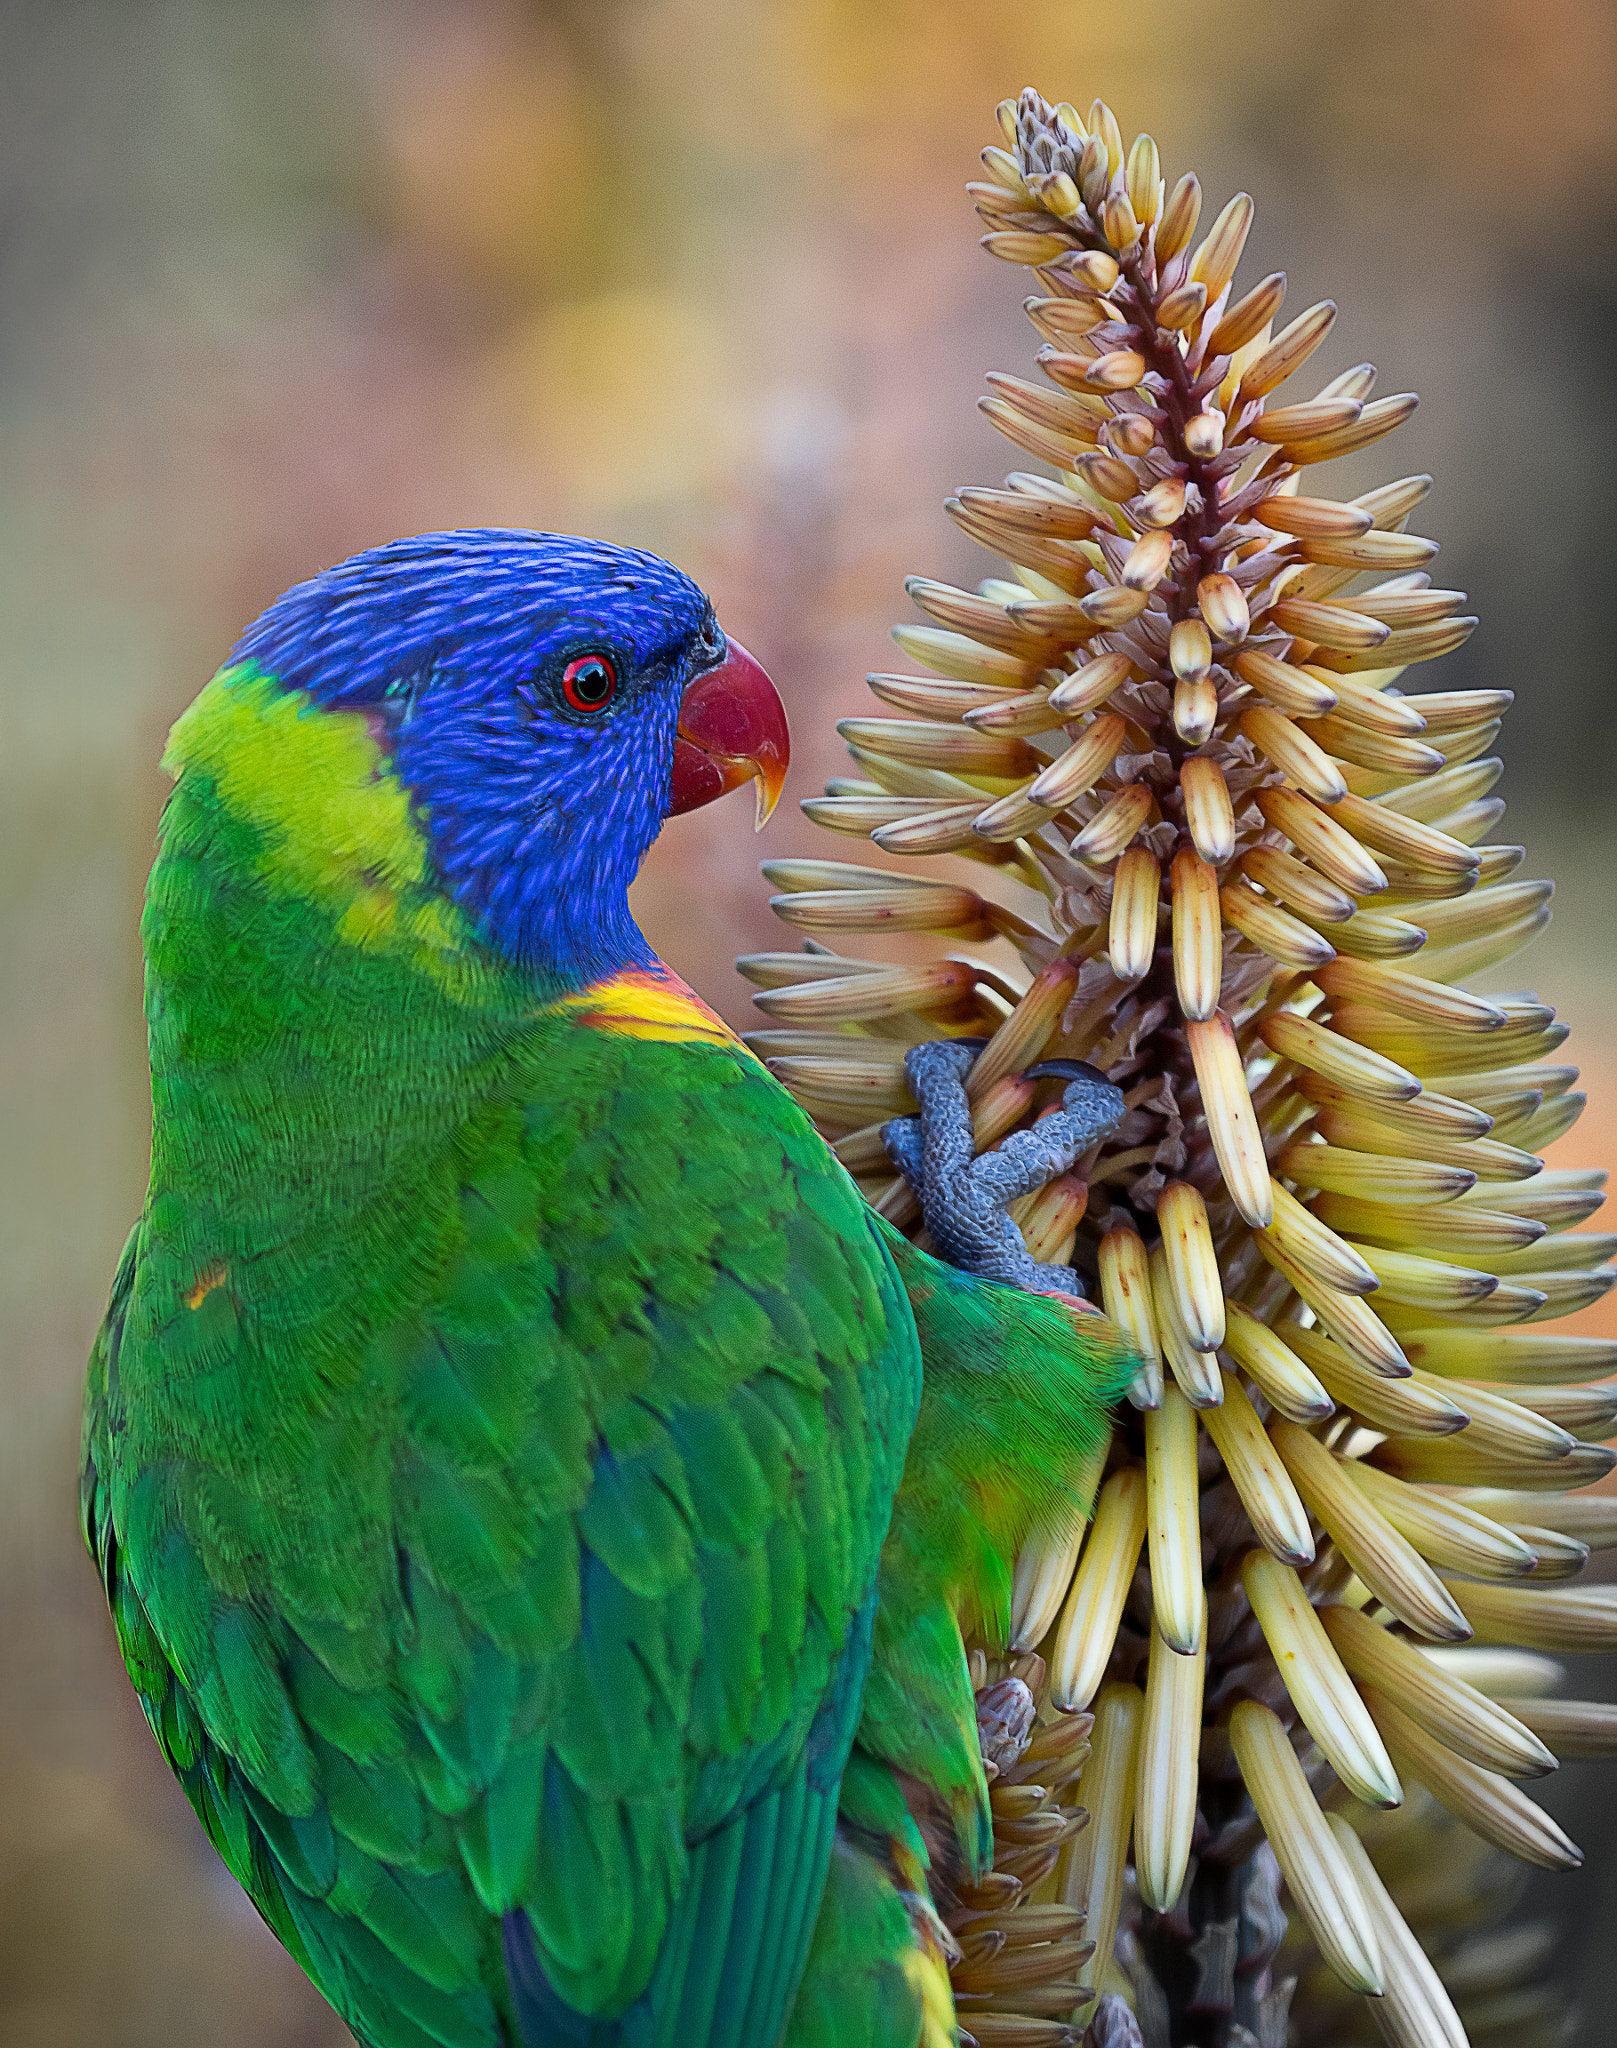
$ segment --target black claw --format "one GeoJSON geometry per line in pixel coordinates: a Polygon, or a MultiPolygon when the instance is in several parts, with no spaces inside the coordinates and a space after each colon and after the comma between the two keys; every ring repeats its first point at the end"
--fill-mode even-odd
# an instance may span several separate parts
{"type": "Polygon", "coordinates": [[[1115,1129],[1125,1113],[1122,1092],[1100,1071],[1084,1062],[1054,1062],[1050,1065],[1069,1066],[1076,1070],[1064,1091],[1062,1109],[1042,1119],[1035,1129],[1041,1132],[1052,1131],[1052,1137],[1069,1149],[1069,1155],[1059,1171],[1066,1171],[1075,1160],[1115,1129]]]}
{"type": "Polygon", "coordinates": [[[1039,1062],[1025,1070],[1026,1077],[1031,1079],[1058,1078],[1068,1081],[1086,1080],[1107,1087],[1112,1086],[1107,1076],[1099,1069],[1087,1062],[1059,1057],[1039,1062]]]}
{"type": "Polygon", "coordinates": [[[1123,1114],[1123,1095],[1099,1070],[1082,1061],[1054,1059],[1027,1069],[1030,1077],[1065,1080],[1062,1108],[1045,1116],[1031,1129],[1011,1133],[993,1153],[975,1158],[964,1080],[985,1040],[933,1040],[912,1048],[905,1061],[906,1076],[921,1108],[918,1116],[891,1120],[882,1133],[887,1154],[918,1196],[928,1230],[943,1256],[963,1270],[1029,1291],[1085,1294],[1081,1281],[1069,1268],[1035,1264],[1005,1211],[1006,1205],[1069,1170],[1075,1160],[1115,1128],[1123,1114]]]}

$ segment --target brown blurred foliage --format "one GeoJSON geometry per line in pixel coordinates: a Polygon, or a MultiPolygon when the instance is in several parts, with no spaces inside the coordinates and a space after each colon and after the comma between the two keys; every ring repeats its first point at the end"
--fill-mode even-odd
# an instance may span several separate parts
{"type": "MultiPolygon", "coordinates": [[[[1027,365],[1019,275],[982,257],[962,193],[999,97],[1029,81],[1084,102],[1098,91],[1218,199],[1244,185],[1260,203],[1248,269],[1288,268],[1296,306],[1328,293],[1343,305],[1328,373],[1364,355],[1425,402],[1389,459],[1438,476],[1425,528],[1444,541],[1443,580],[1470,587],[1485,624],[1442,685],[1507,683],[1520,697],[1506,734],[1514,823],[1562,886],[1562,920],[1529,969],[1573,1018],[1606,1108],[1565,1143],[1569,1158],[1612,1156],[1617,1069],[1608,896],[1617,746],[1605,715],[1617,141],[1617,18],[1605,0],[1023,0],[77,0],[12,0],[0,15],[0,836],[3,869],[0,1489],[0,2037],[13,2048],[317,2048],[345,2037],[225,1879],[163,1771],[118,1672],[73,1515],[78,1376],[143,1179],[146,1105],[134,923],[158,805],[161,734],[248,618],[286,584],[365,544],[424,527],[506,523],[600,532],[676,555],[778,677],[796,718],[795,796],[837,769],[834,716],[858,708],[908,568],[969,579],[988,572],[935,510],[946,489],[1018,464],[972,407],[983,368],[1027,365]]],[[[739,1022],[731,954],[776,942],[741,804],[678,822],[649,862],[638,904],[654,941],[739,1022]]],[[[762,850],[825,850],[787,805],[762,850]]]]}

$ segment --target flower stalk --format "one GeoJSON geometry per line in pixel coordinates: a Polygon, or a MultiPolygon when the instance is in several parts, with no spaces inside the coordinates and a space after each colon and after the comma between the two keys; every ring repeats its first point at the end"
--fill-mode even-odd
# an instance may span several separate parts
{"type": "MultiPolygon", "coordinates": [[[[1171,2040],[1280,2038],[1279,1877],[1339,1985],[1368,2000],[1389,2040],[1455,2048],[1465,2033],[1375,1857],[1432,1795],[1476,1836],[1530,1863],[1571,1868],[1580,1859],[1514,1780],[1549,1769],[1558,1739],[1571,1754],[1617,1750],[1610,1708],[1520,1698],[1545,1659],[1617,1643],[1617,1607],[1606,1592],[1563,1585],[1591,1544],[1617,1541],[1617,1509],[1578,1491],[1612,1467],[1617,1405],[1586,1383],[1617,1370],[1617,1345],[1537,1326],[1602,1296],[1615,1240],[1562,1235],[1600,1205],[1604,1175],[1542,1169],[1541,1149],[1571,1126],[1577,1069],[1555,1061],[1568,1032],[1535,993],[1477,994],[1464,984],[1492,972],[1544,927],[1550,886],[1515,879],[1523,851],[1491,837],[1500,764],[1491,751],[1510,692],[1423,688],[1416,667],[1461,646],[1477,622],[1428,567],[1438,544],[1405,530],[1431,480],[1411,476],[1350,498],[1329,497],[1322,465],[1379,443],[1413,411],[1413,394],[1377,398],[1367,363],[1300,397],[1285,389],[1333,331],[1329,300],[1278,327],[1286,280],[1278,272],[1238,293],[1234,282],[1254,217],[1238,194],[1199,240],[1201,189],[1192,174],[1167,187],[1154,140],[1126,146],[1110,108],[1080,114],[1029,91],[999,109],[1002,137],[972,192],[995,257],[1032,269],[1039,380],[994,373],[983,412],[1034,467],[967,490],[946,511],[1000,561],[975,591],[911,579],[923,623],[894,630],[926,673],[869,678],[884,715],[842,721],[854,771],[804,806],[816,823],[907,859],[953,858],[944,873],[777,860],[765,868],[804,952],[755,955],[739,964],[778,1027],[753,1045],[814,1116],[876,1208],[917,1234],[919,1211],[879,1141],[886,1118],[913,1109],[901,1062],[907,1045],[943,1035],[986,1040],[968,1082],[981,1151],[1038,1116],[1060,1084],[1027,1079],[1041,1059],[1084,1059],[1125,1094],[1119,1128],[1017,1217],[1035,1259],[1076,1266],[1144,1362],[1119,1413],[1089,1530],[1018,1565],[1013,1652],[1029,1692],[1033,1753],[1071,1727],[1076,1709],[1096,1724],[1077,1794],[1091,1815],[1047,1863],[1008,1835],[994,1887],[1029,1913],[1086,1913],[1093,1953],[1018,2007],[1016,1981],[993,1976],[981,2040],[1075,2040],[1083,2005],[1065,1987],[1124,1992],[1171,2040]],[[940,956],[893,967],[828,949],[833,936],[932,933],[940,956]]],[[[956,1985],[980,1987],[991,1960],[969,1947],[956,1985]]]]}

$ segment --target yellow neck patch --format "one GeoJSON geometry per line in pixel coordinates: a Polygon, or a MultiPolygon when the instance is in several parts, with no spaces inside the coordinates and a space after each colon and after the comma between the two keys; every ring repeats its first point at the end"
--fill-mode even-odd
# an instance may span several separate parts
{"type": "Polygon", "coordinates": [[[264,850],[258,866],[266,887],[278,894],[302,898],[336,915],[338,935],[347,945],[410,953],[416,964],[446,986],[486,979],[486,963],[467,976],[474,957],[472,935],[456,908],[428,885],[427,847],[411,816],[409,797],[378,746],[365,713],[319,710],[303,692],[289,691],[247,665],[220,671],[174,725],[162,765],[179,780],[191,771],[212,779],[225,806],[256,830],[264,850]]]}

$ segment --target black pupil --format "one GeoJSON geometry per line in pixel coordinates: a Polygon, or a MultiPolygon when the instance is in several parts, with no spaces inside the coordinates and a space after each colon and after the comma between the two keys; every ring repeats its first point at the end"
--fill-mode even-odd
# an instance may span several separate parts
{"type": "Polygon", "coordinates": [[[603,704],[611,694],[613,685],[611,673],[606,664],[598,659],[589,659],[579,664],[572,679],[573,691],[578,700],[589,705],[603,704]]]}

